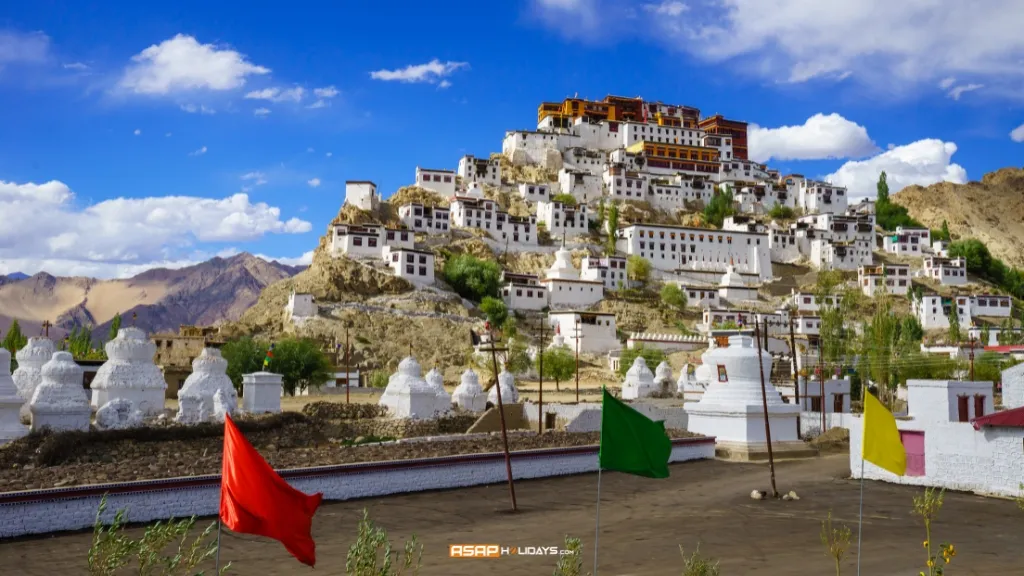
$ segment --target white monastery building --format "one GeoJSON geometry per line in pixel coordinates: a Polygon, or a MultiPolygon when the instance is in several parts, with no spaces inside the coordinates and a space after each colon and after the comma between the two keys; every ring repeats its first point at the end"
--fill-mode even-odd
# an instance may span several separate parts
{"type": "Polygon", "coordinates": [[[392,248],[388,245],[383,252],[383,258],[396,276],[417,284],[433,284],[435,277],[434,269],[435,257],[433,252],[417,250],[409,248],[392,248]]]}
{"type": "Polygon", "coordinates": [[[542,201],[537,204],[537,216],[538,222],[543,223],[552,237],[557,237],[563,234],[578,235],[587,233],[589,229],[588,224],[589,213],[586,204],[581,203],[574,205],[568,205],[561,202],[547,201],[542,201]]]}
{"type": "Polygon", "coordinates": [[[826,306],[837,307],[842,297],[834,294],[820,298],[813,293],[807,292],[799,292],[793,289],[787,302],[799,312],[810,312],[814,313],[819,312],[822,306],[826,306]]]}
{"type": "Polygon", "coordinates": [[[416,167],[416,186],[428,190],[435,192],[446,198],[453,196],[456,190],[455,173],[449,170],[442,170],[428,169],[416,167]]]}
{"type": "Polygon", "coordinates": [[[930,232],[927,228],[905,227],[898,226],[895,233],[885,235],[883,238],[883,251],[899,255],[920,256],[931,249],[930,232]]]}
{"type": "Polygon", "coordinates": [[[963,257],[955,258],[936,257],[924,257],[923,262],[922,275],[937,281],[942,285],[963,285],[967,283],[966,261],[963,257]]]}
{"type": "Polygon", "coordinates": [[[606,257],[598,258],[587,256],[582,259],[580,277],[585,280],[600,281],[604,283],[605,289],[615,291],[627,286],[626,263],[626,258],[620,257],[606,257]]]}
{"type": "Polygon", "coordinates": [[[556,253],[554,262],[547,272],[545,279],[540,281],[541,285],[545,286],[549,291],[548,302],[551,307],[586,306],[600,302],[604,296],[604,282],[599,280],[585,280],[581,279],[578,271],[572,263],[571,254],[563,245],[556,253]]]}
{"type": "Polygon", "coordinates": [[[579,311],[560,311],[549,314],[549,320],[553,329],[557,331],[564,339],[565,345],[575,351],[578,343],[580,352],[593,353],[602,353],[621,348],[621,344],[616,335],[615,315],[611,313],[606,313],[579,311]]]}
{"type": "Polygon", "coordinates": [[[498,157],[491,159],[477,158],[472,155],[466,155],[461,158],[458,165],[457,174],[466,182],[476,182],[496,187],[501,184],[500,160],[498,157]]]}
{"type": "Polygon", "coordinates": [[[1010,296],[984,294],[971,296],[942,297],[936,294],[925,294],[920,301],[912,301],[912,308],[918,319],[924,329],[943,329],[949,327],[949,319],[954,299],[957,304],[957,312],[960,325],[964,328],[970,328],[975,317],[1004,318],[1010,317],[1012,306],[1012,300],[1010,296]]]}
{"type": "Polygon", "coordinates": [[[346,181],[346,190],[344,203],[365,211],[375,211],[378,207],[381,199],[377,192],[377,186],[373,182],[367,181],[346,181]]]}
{"type": "Polygon", "coordinates": [[[465,195],[456,195],[451,205],[451,225],[467,228],[475,228],[483,230],[496,240],[513,242],[517,244],[533,245],[537,244],[536,218],[532,216],[527,218],[511,216],[498,205],[495,201],[482,197],[482,193],[472,189],[465,195]]]}
{"type": "Polygon", "coordinates": [[[550,186],[546,184],[522,183],[518,185],[519,195],[527,202],[533,204],[541,202],[549,202],[552,196],[552,192],[550,186]]]}
{"type": "Polygon", "coordinates": [[[603,192],[603,180],[600,172],[596,174],[585,171],[562,168],[559,172],[558,179],[560,193],[571,194],[577,201],[586,203],[601,197],[603,192]]]}
{"type": "Polygon", "coordinates": [[[438,234],[448,232],[450,227],[450,209],[442,207],[430,207],[415,203],[399,206],[398,211],[399,218],[407,228],[419,232],[438,234]]]}
{"type": "Polygon", "coordinates": [[[673,226],[666,226],[646,224],[634,224],[618,230],[617,250],[630,255],[638,255],[650,261],[653,267],[664,271],[691,270],[724,273],[728,265],[733,264],[737,271],[758,275],[763,281],[772,278],[771,264],[767,235],[763,234],[673,226]]]}
{"type": "Polygon", "coordinates": [[[886,293],[892,295],[906,296],[910,290],[911,282],[910,266],[898,264],[882,264],[870,266],[862,266],[858,268],[858,284],[863,294],[872,297],[879,293],[886,293]]]}
{"type": "Polygon", "coordinates": [[[385,246],[413,249],[415,240],[413,231],[390,229],[378,224],[353,225],[341,224],[334,227],[332,239],[332,254],[336,257],[340,255],[345,255],[351,258],[364,258],[379,259],[383,257],[383,250],[385,246]]]}

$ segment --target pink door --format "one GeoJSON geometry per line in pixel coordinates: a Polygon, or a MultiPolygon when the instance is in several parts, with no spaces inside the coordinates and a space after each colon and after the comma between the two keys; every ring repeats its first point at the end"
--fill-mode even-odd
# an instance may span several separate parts
{"type": "Polygon", "coordinates": [[[906,476],[925,476],[925,437],[923,431],[911,431],[901,430],[900,435],[906,454],[907,467],[906,472],[906,476]]]}

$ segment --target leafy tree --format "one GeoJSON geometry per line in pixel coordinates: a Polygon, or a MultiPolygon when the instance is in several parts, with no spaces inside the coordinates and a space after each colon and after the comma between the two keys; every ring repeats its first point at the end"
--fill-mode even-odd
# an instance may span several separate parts
{"type": "Polygon", "coordinates": [[[819,304],[819,315],[821,319],[820,336],[823,363],[842,369],[848,360],[852,343],[845,324],[846,318],[850,317],[855,306],[858,291],[841,289],[842,275],[837,271],[824,271],[819,273],[814,293],[819,304]]]}
{"type": "Polygon", "coordinates": [[[885,171],[881,171],[876,187],[877,192],[876,203],[889,203],[889,188],[887,182],[887,175],[885,171]]]}
{"type": "Polygon", "coordinates": [[[473,301],[479,302],[486,296],[494,296],[498,294],[501,278],[501,270],[497,263],[480,259],[468,254],[460,254],[446,260],[442,272],[445,281],[461,296],[473,301]]]}
{"type": "Polygon", "coordinates": [[[713,225],[718,228],[722,227],[725,218],[731,216],[735,213],[733,206],[733,202],[734,198],[731,190],[727,189],[715,193],[705,207],[704,212],[705,221],[713,225]]]}
{"type": "Polygon", "coordinates": [[[28,338],[22,334],[20,327],[17,319],[13,319],[6,335],[0,345],[9,351],[12,359],[12,370],[16,369],[17,365],[15,358],[16,352],[26,346],[28,338]]]}
{"type": "Polygon", "coordinates": [[[606,216],[608,237],[606,245],[606,252],[610,257],[616,253],[616,239],[619,222],[619,209],[617,204],[613,203],[608,207],[606,216]]]}
{"type": "Polygon", "coordinates": [[[651,265],[649,261],[637,255],[630,255],[627,259],[626,266],[628,279],[645,284],[649,280],[651,273],[651,265]]]}
{"type": "MultiPolygon", "coordinates": [[[[554,380],[556,384],[556,391],[560,390],[560,382],[569,380],[574,375],[576,363],[574,354],[568,347],[564,346],[549,348],[542,353],[543,359],[543,370],[542,374],[545,379],[554,380]]],[[[540,366],[540,355],[538,355],[537,362],[537,369],[540,374],[540,366]]]]}
{"type": "Polygon", "coordinates": [[[680,311],[684,309],[687,305],[687,297],[684,291],[676,284],[666,283],[662,288],[660,292],[660,297],[663,304],[680,311]]]}
{"type": "Polygon", "coordinates": [[[603,227],[605,221],[606,213],[605,203],[603,198],[601,198],[598,203],[597,212],[597,222],[599,225],[599,227],[603,227]]]}
{"type": "Polygon", "coordinates": [[[290,338],[277,342],[270,365],[271,371],[282,375],[284,391],[290,395],[312,388],[317,389],[333,377],[333,367],[331,361],[315,341],[308,339],[300,339],[290,338]]]}
{"type": "MultiPolygon", "coordinates": [[[[869,322],[865,323],[859,343],[860,370],[867,374],[879,387],[880,391],[888,395],[894,391],[899,381],[896,372],[901,354],[899,335],[902,319],[893,314],[889,297],[883,293],[877,299],[875,311],[869,322]]],[[[823,353],[827,348],[823,346],[823,353]]],[[[823,329],[825,323],[823,317],[823,329]]]]}
{"type": "Polygon", "coordinates": [[[937,232],[937,234],[933,232],[933,240],[951,241],[951,234],[946,220],[943,220],[941,227],[937,232]]]}
{"type": "Polygon", "coordinates": [[[117,313],[111,322],[108,338],[108,340],[112,340],[116,339],[119,330],[122,324],[121,314],[117,313]]]}
{"type": "Polygon", "coordinates": [[[83,327],[75,326],[66,338],[66,350],[72,354],[75,359],[85,359],[94,354],[94,348],[92,338],[91,326],[85,326],[83,327]]]}
{"type": "Polygon", "coordinates": [[[776,203],[774,205],[768,213],[768,217],[775,219],[793,219],[795,216],[795,209],[776,203]]]}
{"type": "Polygon", "coordinates": [[[577,199],[571,194],[565,193],[561,193],[553,196],[551,201],[573,206],[577,204],[577,199]]]}
{"type": "Polygon", "coordinates": [[[481,311],[485,314],[492,327],[498,328],[502,326],[509,317],[507,308],[504,302],[500,299],[489,296],[484,296],[479,307],[481,311]]]}
{"type": "Polygon", "coordinates": [[[531,360],[527,351],[527,344],[516,337],[510,340],[504,364],[506,370],[513,374],[521,374],[526,372],[531,367],[531,360]]]}
{"type": "MultiPolygon", "coordinates": [[[[244,337],[225,343],[221,348],[221,354],[228,363],[227,373],[237,391],[242,392],[242,378],[244,374],[253,373],[262,370],[264,361],[269,345],[255,340],[249,336],[244,337]]],[[[277,372],[276,366],[272,366],[271,371],[277,372]]],[[[275,356],[272,361],[276,361],[276,349],[275,356]]]]}
{"type": "Polygon", "coordinates": [[[923,339],[924,331],[917,317],[913,315],[907,315],[903,318],[900,330],[900,339],[911,344],[919,344],[923,339]]]}
{"type": "Polygon", "coordinates": [[[948,335],[949,343],[955,345],[959,344],[962,338],[960,322],[959,307],[956,295],[951,299],[950,310],[948,317],[949,324],[948,335]]]}
{"type": "Polygon", "coordinates": [[[642,355],[647,365],[653,372],[661,362],[666,360],[666,354],[661,349],[645,347],[641,345],[638,345],[633,348],[622,348],[620,359],[619,375],[624,377],[637,357],[642,355]]]}

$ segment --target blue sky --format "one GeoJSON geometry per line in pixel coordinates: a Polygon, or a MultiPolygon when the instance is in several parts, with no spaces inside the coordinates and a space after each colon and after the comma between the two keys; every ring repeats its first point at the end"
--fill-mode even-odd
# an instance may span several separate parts
{"type": "Polygon", "coordinates": [[[307,257],[343,200],[345,179],[373,179],[385,194],[412,182],[416,165],[454,169],[461,154],[499,152],[505,130],[535,128],[537,104],[573,95],[600,98],[609,93],[689,105],[752,123],[751,154],[784,171],[831,178],[859,195],[869,192],[880,168],[898,185],[979,178],[986,172],[1021,163],[1023,140],[1024,17],[1013,0],[996,0],[964,8],[959,1],[694,0],[653,3],[606,0],[529,0],[522,2],[368,2],[220,3],[55,2],[42,0],[5,8],[0,25],[0,271],[119,276],[157,265],[175,266],[241,250],[295,262],[307,257]]]}

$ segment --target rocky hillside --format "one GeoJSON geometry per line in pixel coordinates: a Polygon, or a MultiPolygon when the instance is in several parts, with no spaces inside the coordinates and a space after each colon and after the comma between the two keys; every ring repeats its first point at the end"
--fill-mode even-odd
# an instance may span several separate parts
{"type": "Polygon", "coordinates": [[[1024,267],[1024,168],[1004,168],[985,175],[980,182],[974,181],[962,185],[943,182],[926,187],[910,185],[891,197],[894,202],[908,208],[911,216],[933,229],[941,227],[942,222],[946,221],[953,237],[972,237],[983,241],[994,255],[1017,267],[1024,267]]]}
{"type": "Polygon", "coordinates": [[[51,334],[59,337],[76,326],[93,326],[97,337],[105,337],[109,330],[109,323],[119,312],[126,323],[134,312],[137,316],[136,325],[149,331],[177,330],[181,324],[211,325],[227,320],[234,320],[256,302],[262,289],[279,280],[293,276],[303,269],[264,260],[246,253],[227,258],[215,258],[197,265],[179,269],[153,269],[128,279],[106,280],[78,277],[56,277],[43,272],[21,280],[7,279],[0,284],[0,330],[6,331],[12,319],[18,319],[25,333],[35,336],[45,320],[54,324],[51,334]]]}

